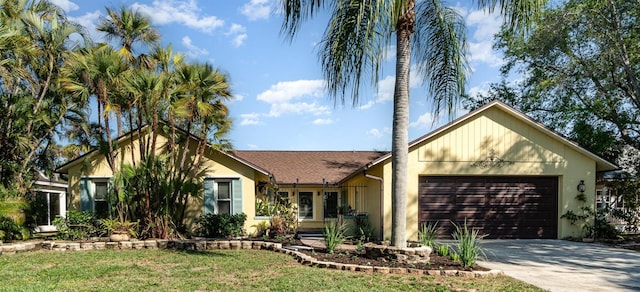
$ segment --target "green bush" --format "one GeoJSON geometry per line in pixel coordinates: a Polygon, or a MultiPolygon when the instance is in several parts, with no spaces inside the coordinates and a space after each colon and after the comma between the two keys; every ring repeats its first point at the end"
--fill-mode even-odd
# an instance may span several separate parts
{"type": "Polygon", "coordinates": [[[480,244],[480,238],[478,230],[468,228],[465,220],[463,227],[455,224],[456,230],[453,234],[453,238],[457,241],[457,252],[461,265],[465,268],[472,267],[479,256],[484,256],[484,252],[480,244]]]}
{"type": "Polygon", "coordinates": [[[438,223],[437,221],[434,223],[424,223],[418,233],[418,236],[420,243],[424,246],[434,247],[434,241],[436,237],[437,233],[438,223]]]}
{"type": "Polygon", "coordinates": [[[340,225],[336,222],[331,222],[325,226],[324,232],[326,248],[328,253],[333,253],[336,249],[338,245],[343,243],[344,239],[345,226],[344,224],[340,225]]]}
{"type": "Polygon", "coordinates": [[[53,223],[57,228],[56,238],[66,240],[78,240],[87,239],[91,237],[104,235],[106,231],[104,227],[93,215],[91,212],[85,211],[81,212],[76,210],[72,210],[67,212],[66,218],[58,217],[54,219],[53,223]]]}
{"type": "Polygon", "coordinates": [[[437,251],[438,255],[446,257],[449,255],[450,249],[448,244],[446,245],[440,245],[437,247],[437,251]]]}
{"type": "Polygon", "coordinates": [[[236,215],[224,214],[208,214],[200,216],[196,221],[197,226],[196,233],[200,236],[212,238],[228,238],[241,236],[245,234],[244,228],[244,224],[247,218],[246,213],[234,214],[236,215]]]}
{"type": "Polygon", "coordinates": [[[356,233],[355,231],[356,238],[360,241],[364,242],[368,242],[372,241],[374,236],[375,230],[375,228],[370,222],[366,216],[359,216],[359,215],[355,217],[355,221],[356,233]]]}
{"type": "Polygon", "coordinates": [[[18,240],[22,240],[23,236],[22,227],[15,223],[11,218],[4,216],[0,216],[0,240],[5,241],[18,240]]]}
{"type": "Polygon", "coordinates": [[[620,234],[620,232],[612,225],[608,223],[604,217],[597,217],[595,223],[595,234],[597,238],[609,239],[613,239],[617,238],[620,234]]]}

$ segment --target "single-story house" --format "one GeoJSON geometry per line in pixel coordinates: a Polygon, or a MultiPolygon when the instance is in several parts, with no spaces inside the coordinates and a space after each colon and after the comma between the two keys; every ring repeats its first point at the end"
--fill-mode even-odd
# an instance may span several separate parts
{"type": "MultiPolygon", "coordinates": [[[[492,238],[559,238],[581,235],[581,228],[559,217],[570,210],[578,211],[582,203],[575,199],[578,184],[584,184],[589,206],[594,204],[596,173],[617,169],[615,165],[584,149],[502,102],[495,101],[409,143],[407,207],[407,234],[410,239],[417,239],[419,227],[427,222],[439,222],[442,234],[451,234],[452,222],[460,224],[464,222],[492,238]]],[[[246,229],[251,231],[253,225],[268,218],[256,214],[256,204],[263,194],[262,188],[268,183],[277,185],[277,195],[288,200],[298,207],[299,229],[317,229],[339,216],[338,210],[345,210],[366,216],[373,225],[379,238],[389,238],[391,233],[391,153],[369,151],[236,151],[227,152],[211,151],[206,155],[208,170],[203,189],[205,199],[190,206],[192,216],[208,213],[247,213],[246,229]]],[[[107,181],[112,175],[103,158],[94,151],[60,167],[57,171],[68,174],[71,208],[93,210],[100,207],[107,181]],[[90,186],[81,191],[81,182],[90,186]]],[[[119,138],[128,140],[128,134],[119,138]]]]}

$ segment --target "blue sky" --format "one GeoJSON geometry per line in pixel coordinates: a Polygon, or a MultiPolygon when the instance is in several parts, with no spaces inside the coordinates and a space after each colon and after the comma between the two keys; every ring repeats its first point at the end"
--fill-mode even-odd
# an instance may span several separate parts
{"type": "MultiPolygon", "coordinates": [[[[95,41],[103,38],[94,28],[100,18],[105,16],[105,7],[132,7],[148,15],[161,34],[163,45],[172,44],[174,51],[182,52],[191,60],[210,63],[229,75],[234,99],[228,104],[234,125],[229,137],[237,150],[390,150],[391,139],[394,49],[390,48],[377,91],[373,89],[362,92],[359,105],[334,103],[325,92],[316,47],[324,31],[327,18],[322,15],[304,24],[298,37],[291,44],[279,35],[282,17],[274,7],[280,0],[173,0],[133,1],[117,0],[105,1],[53,0],[52,2],[65,9],[72,20],[86,26],[95,41]]],[[[467,24],[471,67],[473,71],[467,87],[471,95],[486,90],[489,83],[499,80],[498,68],[502,61],[500,54],[492,50],[492,36],[499,30],[500,18],[468,6],[470,1],[457,2],[450,1],[450,5],[459,8],[467,24]]],[[[416,77],[412,76],[409,139],[417,138],[448,121],[449,117],[444,113],[434,126],[429,96],[416,77]]],[[[456,115],[467,113],[461,109],[456,115]]]]}

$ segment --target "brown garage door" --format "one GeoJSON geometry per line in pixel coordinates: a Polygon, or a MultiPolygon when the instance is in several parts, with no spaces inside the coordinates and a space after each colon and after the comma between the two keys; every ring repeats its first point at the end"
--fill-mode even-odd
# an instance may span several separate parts
{"type": "Polygon", "coordinates": [[[558,177],[542,177],[520,176],[518,177],[420,177],[419,184],[419,222],[421,227],[423,223],[438,221],[439,228],[439,237],[448,238],[455,229],[452,222],[461,225],[466,220],[468,226],[478,229],[489,238],[557,238],[557,201],[558,177]]]}

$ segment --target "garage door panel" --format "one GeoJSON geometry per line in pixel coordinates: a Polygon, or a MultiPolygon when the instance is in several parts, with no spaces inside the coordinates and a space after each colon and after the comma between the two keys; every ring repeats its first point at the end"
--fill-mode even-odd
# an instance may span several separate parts
{"type": "Polygon", "coordinates": [[[557,238],[557,177],[419,177],[419,223],[439,221],[439,236],[448,237],[456,229],[452,223],[463,224],[467,218],[467,225],[492,238],[557,238]]]}

